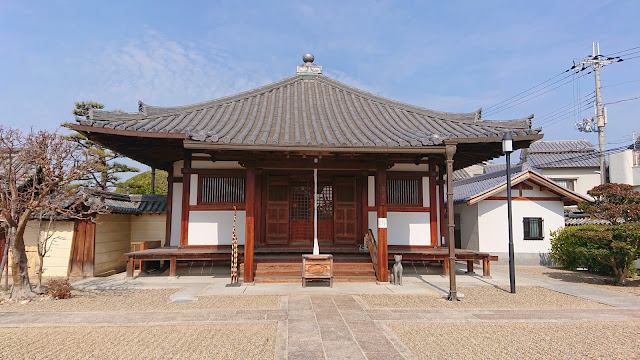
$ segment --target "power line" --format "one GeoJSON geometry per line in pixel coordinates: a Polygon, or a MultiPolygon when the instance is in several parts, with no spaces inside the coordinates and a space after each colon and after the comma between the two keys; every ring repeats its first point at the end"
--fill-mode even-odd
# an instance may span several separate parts
{"type": "MultiPolygon", "coordinates": [[[[549,117],[553,117],[553,116],[557,115],[558,112],[562,112],[561,110],[568,108],[570,109],[568,110],[573,110],[577,107],[582,105],[576,105],[576,102],[574,101],[554,110],[539,117],[534,119],[534,121],[541,121],[549,117]]],[[[581,104],[585,102],[590,102],[595,97],[594,92],[590,92],[592,93],[586,95],[580,99],[577,100],[578,103],[581,104]]]]}
{"type": "Polygon", "coordinates": [[[637,49],[640,49],[640,46],[636,46],[638,47],[635,47],[624,50],[619,51],[605,55],[603,56],[610,57],[613,55],[621,53],[626,52],[637,49]]]}
{"type": "Polygon", "coordinates": [[[640,99],[640,97],[632,97],[634,98],[629,98],[616,101],[612,102],[609,102],[602,105],[605,105],[614,104],[629,101],[636,100],[640,99]]]}
{"type": "Polygon", "coordinates": [[[519,96],[539,87],[545,84],[550,81],[551,81],[560,76],[568,72],[570,70],[566,70],[562,72],[538,84],[513,96],[493,105],[486,108],[487,110],[495,107],[501,104],[519,96]]]}
{"type": "Polygon", "coordinates": [[[636,82],[640,82],[640,79],[636,79],[638,80],[634,80],[618,83],[609,85],[601,86],[601,88],[612,87],[616,86],[623,85],[636,82]]]}
{"type": "MultiPolygon", "coordinates": [[[[518,99],[516,99],[509,103],[502,105],[499,107],[487,112],[486,116],[491,116],[521,104],[532,100],[548,93],[556,89],[566,85],[576,80],[573,79],[552,88],[540,93],[538,92],[545,90],[546,88],[566,79],[572,75],[568,75],[568,76],[544,87],[530,94],[525,97],[518,99]],[[535,96],[531,96],[535,94],[535,96]]],[[[590,71],[578,77],[579,79],[593,72],[590,71]]]]}

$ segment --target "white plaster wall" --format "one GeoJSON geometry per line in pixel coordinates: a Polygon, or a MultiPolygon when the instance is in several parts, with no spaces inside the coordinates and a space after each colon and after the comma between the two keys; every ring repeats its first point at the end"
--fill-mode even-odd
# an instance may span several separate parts
{"type": "Polygon", "coordinates": [[[182,183],[174,183],[173,186],[172,201],[171,224],[171,229],[170,246],[178,246],[180,243],[181,221],[182,201],[182,183]]]}
{"type": "Polygon", "coordinates": [[[424,207],[428,207],[430,206],[429,195],[429,179],[428,177],[424,177],[422,178],[423,196],[423,200],[422,198],[423,203],[422,206],[424,207]]]}
{"type": "MultiPolygon", "coordinates": [[[[387,212],[387,239],[388,245],[430,245],[430,214],[425,212],[387,212]]],[[[368,214],[368,228],[372,230],[377,240],[377,212],[371,210],[368,214]]]]}
{"type": "Polygon", "coordinates": [[[610,166],[609,170],[611,183],[617,183],[633,185],[640,185],[640,178],[638,183],[634,183],[633,168],[633,155],[632,150],[625,150],[625,151],[609,154],[609,161],[610,166]]]}
{"type": "Polygon", "coordinates": [[[462,248],[472,250],[479,251],[478,220],[478,204],[468,205],[464,203],[454,205],[454,213],[460,216],[461,246],[462,248]]]}
{"type": "Polygon", "coordinates": [[[369,211],[368,214],[368,229],[371,229],[376,237],[377,239],[377,212],[375,211],[369,211]]]}
{"type": "Polygon", "coordinates": [[[587,191],[600,184],[600,176],[598,168],[561,168],[559,169],[543,169],[542,174],[552,179],[576,179],[575,192],[588,197],[587,191]]]}
{"type": "Polygon", "coordinates": [[[198,184],[198,175],[196,174],[191,174],[190,178],[189,201],[189,205],[197,205],[198,184]]]}
{"type": "Polygon", "coordinates": [[[367,191],[368,197],[368,206],[375,206],[375,177],[373,176],[368,176],[368,193],[367,191]]]}
{"type": "MultiPolygon", "coordinates": [[[[550,249],[550,233],[564,226],[563,202],[559,198],[558,201],[512,201],[514,253],[548,253],[550,249]],[[523,223],[523,217],[539,217],[544,219],[543,227],[544,235],[544,240],[524,240],[523,223]]],[[[506,201],[496,200],[484,200],[478,203],[478,227],[479,251],[486,252],[508,252],[507,206],[506,201]]],[[[534,190],[528,191],[528,196],[549,196],[549,193],[539,191],[534,185],[534,190]]],[[[505,197],[507,191],[503,191],[495,196],[505,197]]]]}
{"type": "MultiPolygon", "coordinates": [[[[234,211],[190,211],[189,216],[188,245],[231,245],[234,211]]],[[[237,211],[236,233],[238,240],[238,244],[244,244],[245,238],[245,233],[246,211],[237,211]]]]}
{"type": "Polygon", "coordinates": [[[387,241],[389,245],[430,245],[430,214],[425,212],[387,212],[388,222],[387,241]]]}

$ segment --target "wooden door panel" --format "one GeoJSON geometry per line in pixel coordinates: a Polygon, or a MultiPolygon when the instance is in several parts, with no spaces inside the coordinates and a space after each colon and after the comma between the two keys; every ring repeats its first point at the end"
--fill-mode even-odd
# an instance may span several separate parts
{"type": "Polygon", "coordinates": [[[76,220],[74,224],[74,233],[73,237],[68,269],[68,274],[72,276],[93,276],[95,251],[95,223],[91,221],[86,221],[76,220]]]}
{"type": "Polygon", "coordinates": [[[340,177],[335,179],[335,215],[334,219],[335,239],[335,244],[356,244],[358,240],[357,231],[357,206],[356,201],[358,197],[356,193],[356,182],[354,177],[340,177]]]}

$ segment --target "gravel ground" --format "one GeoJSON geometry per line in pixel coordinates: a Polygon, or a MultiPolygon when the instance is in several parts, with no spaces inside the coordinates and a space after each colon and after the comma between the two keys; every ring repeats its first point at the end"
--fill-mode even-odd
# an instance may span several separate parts
{"type": "Polygon", "coordinates": [[[516,271],[530,275],[539,276],[557,280],[581,284],[607,290],[640,297],[640,277],[638,276],[627,280],[626,286],[616,286],[612,277],[591,274],[586,271],[571,271],[558,268],[536,266],[526,267],[516,267],[516,271]]]}
{"type": "Polygon", "coordinates": [[[269,359],[274,357],[277,326],[275,322],[263,323],[242,323],[187,326],[167,326],[81,327],[50,327],[4,328],[0,329],[0,359],[123,359],[127,358],[140,359],[167,359],[178,358],[201,359],[269,359]]]}
{"type": "Polygon", "coordinates": [[[637,341],[640,336],[640,323],[636,322],[541,322],[519,323],[488,322],[442,323],[391,322],[387,324],[399,339],[420,359],[505,359],[509,358],[530,359],[635,359],[640,358],[640,348],[637,341]]]}
{"type": "Polygon", "coordinates": [[[458,287],[458,292],[464,294],[464,298],[460,302],[453,303],[434,295],[412,294],[408,295],[392,294],[365,294],[359,295],[370,308],[454,308],[513,309],[517,308],[528,309],[567,308],[600,308],[609,306],[595,302],[567,295],[539,287],[516,287],[516,294],[511,294],[508,287],[478,286],[471,287],[458,287]]]}
{"type": "Polygon", "coordinates": [[[281,296],[269,295],[219,295],[198,297],[198,301],[187,303],[172,303],[169,298],[178,289],[169,289],[153,290],[145,289],[143,290],[73,290],[71,299],[55,300],[45,296],[23,304],[22,301],[0,300],[0,312],[31,311],[140,311],[173,310],[216,309],[252,309],[267,310],[280,308],[281,296]]]}

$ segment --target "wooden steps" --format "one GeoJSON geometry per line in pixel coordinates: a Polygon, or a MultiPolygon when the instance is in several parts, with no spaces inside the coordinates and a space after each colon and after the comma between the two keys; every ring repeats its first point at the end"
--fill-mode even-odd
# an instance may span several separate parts
{"type": "MultiPolygon", "coordinates": [[[[256,254],[254,261],[254,281],[258,283],[301,282],[302,278],[302,259],[300,254],[285,253],[285,254],[264,253],[262,254],[256,254]]],[[[375,272],[368,253],[346,253],[344,254],[334,254],[334,281],[343,282],[376,282],[375,272]]],[[[241,279],[243,276],[243,271],[244,267],[241,263],[241,279]]]]}

